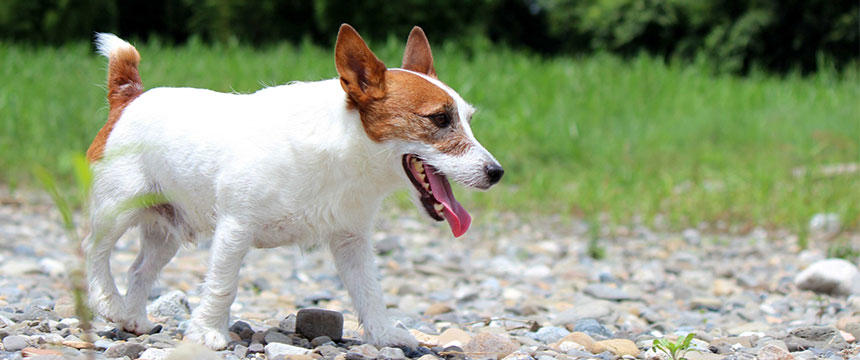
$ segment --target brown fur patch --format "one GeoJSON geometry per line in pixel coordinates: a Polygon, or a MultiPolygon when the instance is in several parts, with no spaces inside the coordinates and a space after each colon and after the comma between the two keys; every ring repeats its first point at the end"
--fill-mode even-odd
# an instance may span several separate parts
{"type": "Polygon", "coordinates": [[[108,75],[108,98],[110,109],[107,123],[101,128],[91,144],[87,152],[87,159],[91,162],[97,161],[103,157],[105,144],[113,128],[127,105],[143,92],[143,86],[138,70],[140,55],[134,48],[121,48],[110,55],[108,75]]]}
{"type": "Polygon", "coordinates": [[[439,151],[452,155],[461,155],[469,149],[471,142],[461,124],[454,100],[445,91],[421,77],[409,72],[393,70],[385,73],[385,97],[360,110],[361,120],[367,134],[374,141],[396,140],[417,141],[431,144],[439,151]],[[449,126],[441,128],[424,116],[440,113],[448,110],[452,120],[449,126]]]}

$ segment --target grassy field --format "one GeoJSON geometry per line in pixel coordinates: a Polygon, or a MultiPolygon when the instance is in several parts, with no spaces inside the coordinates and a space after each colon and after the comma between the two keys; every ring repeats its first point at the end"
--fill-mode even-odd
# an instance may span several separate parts
{"type": "MultiPolygon", "coordinates": [[[[506,175],[499,187],[483,194],[456,190],[466,208],[536,211],[589,217],[601,213],[622,224],[636,217],[650,222],[658,214],[670,224],[680,226],[703,222],[735,225],[739,228],[760,225],[801,229],[815,213],[838,212],[848,228],[860,226],[860,174],[824,174],[819,170],[828,165],[860,163],[860,76],[855,68],[844,75],[826,71],[810,77],[792,76],[781,78],[758,74],[745,78],[710,74],[704,65],[672,65],[643,55],[628,61],[609,56],[546,59],[477,42],[469,46],[439,46],[434,49],[439,76],[479,108],[472,125],[479,139],[505,165],[506,175]]],[[[104,94],[105,61],[93,54],[89,45],[81,43],[59,48],[31,48],[0,43],[0,181],[14,185],[34,184],[29,172],[34,162],[55,170],[64,178],[70,178],[69,154],[82,152],[108,116],[104,94]]],[[[195,44],[174,48],[151,43],[138,46],[143,58],[141,71],[145,86],[190,86],[249,93],[263,86],[298,80],[316,80],[335,77],[331,50],[308,45],[282,45],[256,49],[236,45],[208,46],[195,44]]],[[[373,46],[388,66],[398,66],[403,44],[398,40],[373,46]]]]}

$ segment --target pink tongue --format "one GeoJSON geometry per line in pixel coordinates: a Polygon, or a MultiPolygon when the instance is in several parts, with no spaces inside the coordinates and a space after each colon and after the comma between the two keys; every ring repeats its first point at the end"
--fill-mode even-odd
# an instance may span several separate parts
{"type": "Polygon", "coordinates": [[[436,174],[434,169],[425,164],[425,174],[427,175],[434,198],[444,206],[443,214],[448,222],[455,237],[459,237],[467,231],[471,223],[471,218],[467,211],[456,201],[451,190],[450,185],[446,178],[442,175],[436,174]]]}

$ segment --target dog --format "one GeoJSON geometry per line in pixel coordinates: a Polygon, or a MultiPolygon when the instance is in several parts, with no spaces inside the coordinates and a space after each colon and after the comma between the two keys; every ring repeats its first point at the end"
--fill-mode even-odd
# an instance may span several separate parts
{"type": "Polygon", "coordinates": [[[266,248],[295,244],[302,246],[324,245],[331,251],[340,277],[349,293],[364,331],[364,341],[381,346],[418,346],[414,337],[387,317],[369,235],[375,214],[386,196],[400,187],[410,187],[415,202],[432,220],[446,220],[456,238],[470,228],[471,216],[453,197],[448,178],[468,188],[486,190],[499,181],[504,171],[496,159],[476,140],[469,126],[474,108],[436,76],[429,42],[420,26],[413,28],[408,38],[401,68],[386,68],[352,27],[345,23],[339,28],[334,57],[338,77],[330,80],[297,83],[265,88],[251,94],[231,94],[192,88],[156,88],[145,91],[138,70],[140,55],[132,45],[112,34],[96,34],[97,51],[108,58],[108,120],[86,152],[93,171],[90,210],[90,233],[84,241],[91,303],[98,314],[136,334],[146,333],[156,328],[147,318],[145,304],[152,284],[182,243],[193,243],[199,236],[212,237],[211,254],[200,303],[193,311],[184,336],[215,350],[227,347],[229,310],[237,292],[238,274],[243,258],[251,247],[266,248]],[[140,252],[130,268],[126,296],[120,296],[109,268],[110,253],[119,237],[133,225],[141,229],[140,252]]]}

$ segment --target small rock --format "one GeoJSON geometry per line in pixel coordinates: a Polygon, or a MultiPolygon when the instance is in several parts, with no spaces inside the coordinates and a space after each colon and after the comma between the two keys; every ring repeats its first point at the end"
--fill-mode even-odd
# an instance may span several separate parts
{"type": "Polygon", "coordinates": [[[504,357],[517,350],[519,346],[515,343],[506,335],[500,335],[483,332],[473,337],[463,348],[467,354],[472,353],[478,353],[482,355],[495,355],[500,358],[504,357]]]}
{"type": "Polygon", "coordinates": [[[6,351],[12,352],[19,351],[30,345],[27,337],[19,335],[13,335],[7,336],[2,341],[5,352],[6,351]]]}
{"type": "Polygon", "coordinates": [[[437,356],[432,354],[425,354],[427,355],[423,355],[416,360],[439,360],[441,359],[437,356]]]}
{"type": "Polygon", "coordinates": [[[167,359],[171,351],[167,349],[149,348],[141,353],[138,360],[163,360],[167,359]]]}
{"type": "Polygon", "coordinates": [[[311,339],[321,336],[326,336],[338,342],[342,337],[343,331],[343,316],[340,312],[321,309],[300,309],[296,318],[296,332],[304,336],[309,339],[311,339]]]}
{"type": "Polygon", "coordinates": [[[470,341],[472,337],[464,331],[456,328],[450,328],[442,332],[438,337],[438,342],[441,346],[445,347],[449,347],[454,346],[462,347],[470,341]]]}
{"type": "Polygon", "coordinates": [[[407,359],[402,349],[389,347],[385,347],[380,349],[376,359],[385,360],[398,360],[407,359]]]}
{"type": "Polygon", "coordinates": [[[111,358],[116,358],[126,356],[132,359],[136,359],[146,348],[142,345],[137,343],[122,342],[118,342],[110,346],[104,353],[105,356],[111,358]]]}
{"type": "Polygon", "coordinates": [[[599,319],[610,316],[613,312],[611,302],[604,300],[595,300],[571,308],[564,311],[557,315],[552,324],[562,326],[574,325],[579,320],[588,318],[599,319]]]}
{"type": "Polygon", "coordinates": [[[810,290],[819,293],[841,296],[845,295],[849,295],[853,292],[855,277],[860,276],[857,267],[845,260],[841,259],[826,259],[815,262],[796,276],[794,280],[795,285],[800,289],[805,290],[810,290]]]}
{"type": "Polygon", "coordinates": [[[296,333],[296,314],[290,314],[279,322],[278,327],[282,330],[289,333],[296,333]]]}
{"type": "Polygon", "coordinates": [[[573,332],[582,332],[587,334],[592,337],[611,338],[612,334],[607,328],[600,324],[597,320],[593,319],[582,319],[577,321],[574,327],[573,332]]]}
{"type": "Polygon", "coordinates": [[[190,313],[190,309],[186,295],[183,291],[175,290],[159,297],[147,306],[147,311],[150,316],[177,320],[180,321],[187,319],[190,313]]]}
{"type": "Polygon", "coordinates": [[[349,354],[355,354],[366,357],[372,359],[376,358],[379,354],[379,350],[374,346],[370,344],[360,344],[362,345],[357,345],[349,348],[349,351],[347,355],[349,358],[349,354]]]}
{"type": "Polygon", "coordinates": [[[809,326],[795,329],[789,332],[789,336],[785,340],[787,347],[790,352],[801,351],[813,348],[841,350],[849,346],[836,328],[824,326],[809,326]]]}
{"type": "Polygon", "coordinates": [[[93,343],[83,341],[79,340],[74,340],[70,341],[62,341],[62,345],[74,348],[79,350],[82,349],[89,349],[94,348],[94,347],[93,343]]]}
{"type": "Polygon", "coordinates": [[[586,350],[590,351],[593,347],[595,343],[595,341],[592,337],[585,333],[581,332],[574,332],[569,334],[558,340],[556,347],[560,349],[564,346],[563,352],[567,352],[571,350],[586,350]],[[570,343],[579,345],[579,347],[570,344],[564,345],[566,343],[570,343]],[[582,346],[582,349],[578,348],[582,346]]]}
{"type": "Polygon", "coordinates": [[[694,310],[699,310],[718,311],[722,308],[723,304],[721,300],[717,298],[703,297],[695,297],[690,302],[690,308],[694,310]]]}
{"type": "Polygon", "coordinates": [[[529,337],[545,344],[553,343],[566,336],[571,333],[567,329],[559,327],[548,326],[540,328],[537,332],[530,333],[526,333],[529,337]]]}
{"type": "Polygon", "coordinates": [[[769,344],[770,345],[763,346],[758,352],[756,357],[760,360],[792,360],[793,358],[791,354],[787,350],[782,348],[778,346],[769,344]]]}
{"type": "Polygon", "coordinates": [[[318,347],[331,342],[333,341],[327,336],[320,336],[311,340],[310,344],[314,347],[318,347]]]}
{"type": "Polygon", "coordinates": [[[427,308],[424,313],[425,316],[434,316],[446,313],[453,311],[453,308],[446,304],[442,303],[434,303],[427,308]]]}
{"type": "Polygon", "coordinates": [[[264,341],[266,344],[277,343],[281,343],[291,345],[293,345],[291,338],[285,334],[281,333],[277,328],[271,328],[265,332],[264,341]]]}
{"type": "Polygon", "coordinates": [[[618,356],[623,356],[627,355],[636,357],[640,351],[633,341],[626,339],[611,339],[609,340],[599,341],[595,343],[591,350],[594,353],[601,353],[605,351],[608,351],[618,356]]]}
{"type": "Polygon", "coordinates": [[[504,360],[534,360],[534,358],[528,353],[519,350],[510,354],[503,358],[501,359],[504,360]]]}
{"type": "Polygon", "coordinates": [[[638,298],[632,296],[624,291],[615,287],[600,283],[587,285],[583,291],[584,293],[600,299],[616,301],[634,300],[638,298]]]}
{"type": "Polygon", "coordinates": [[[260,353],[264,351],[266,351],[265,350],[264,346],[260,343],[258,342],[254,342],[256,343],[251,343],[248,347],[248,352],[251,353],[260,353]]]}
{"type": "Polygon", "coordinates": [[[271,359],[277,356],[284,355],[305,355],[310,353],[309,349],[281,343],[270,343],[265,346],[265,353],[267,357],[271,359]]]}
{"type": "Polygon", "coordinates": [[[254,333],[254,331],[248,323],[243,321],[236,321],[230,326],[229,331],[238,335],[238,337],[242,340],[250,341],[251,337],[254,333]]]}
{"type": "Polygon", "coordinates": [[[240,358],[240,359],[245,358],[249,351],[248,347],[245,346],[241,344],[236,344],[233,350],[233,354],[240,358]]]}

